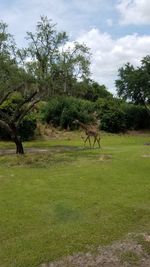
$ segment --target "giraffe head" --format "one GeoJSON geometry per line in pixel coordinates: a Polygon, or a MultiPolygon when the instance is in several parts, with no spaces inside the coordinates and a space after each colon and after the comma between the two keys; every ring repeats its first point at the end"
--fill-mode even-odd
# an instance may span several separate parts
{"type": "Polygon", "coordinates": [[[78,124],[79,122],[79,120],[75,119],[73,122],[73,124],[78,124]]]}

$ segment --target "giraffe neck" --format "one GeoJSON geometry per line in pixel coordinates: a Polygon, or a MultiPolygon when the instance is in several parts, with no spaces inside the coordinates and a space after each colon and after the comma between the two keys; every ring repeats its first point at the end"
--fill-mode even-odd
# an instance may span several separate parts
{"type": "Polygon", "coordinates": [[[88,128],[86,125],[81,122],[78,122],[79,125],[85,130],[89,129],[88,128]]]}

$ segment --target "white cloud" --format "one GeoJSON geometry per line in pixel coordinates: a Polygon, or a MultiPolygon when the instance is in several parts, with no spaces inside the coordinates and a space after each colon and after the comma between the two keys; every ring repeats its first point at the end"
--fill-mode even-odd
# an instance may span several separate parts
{"type": "Polygon", "coordinates": [[[79,37],[77,41],[84,42],[87,46],[91,48],[92,56],[92,61],[91,70],[93,74],[92,78],[97,81],[101,84],[105,84],[112,92],[115,92],[115,87],[114,82],[117,77],[118,69],[124,65],[125,63],[129,62],[135,66],[141,65],[140,64],[141,59],[149,53],[150,41],[150,36],[140,36],[136,34],[130,35],[125,36],[117,39],[113,39],[110,34],[101,32],[97,29],[93,29],[79,37]]]}
{"type": "Polygon", "coordinates": [[[132,24],[135,25],[150,24],[150,0],[119,0],[117,5],[116,7],[119,12],[121,17],[120,19],[120,23],[126,25],[132,24]]]}
{"type": "Polygon", "coordinates": [[[102,10],[103,0],[95,0],[89,1],[85,0],[79,1],[81,0],[72,0],[68,1],[64,0],[55,0],[57,1],[51,0],[22,0],[16,1],[12,0],[2,0],[0,3],[0,18],[9,25],[9,31],[16,37],[17,43],[22,44],[27,31],[33,31],[37,22],[40,18],[41,15],[44,15],[51,19],[56,23],[57,23],[60,30],[65,30],[70,36],[73,32],[74,35],[88,27],[91,20],[91,18],[95,18],[94,14],[99,11],[99,16],[103,12],[102,10]],[[7,1],[11,1],[8,7],[7,1]]]}
{"type": "Polygon", "coordinates": [[[40,18],[41,14],[47,16],[55,22],[59,22],[61,26],[61,21],[60,17],[66,12],[67,8],[67,6],[63,4],[64,0],[59,0],[59,4],[55,2],[57,1],[48,0],[21,0],[16,2],[18,3],[13,5],[10,4],[10,7],[3,5],[5,4],[0,3],[0,16],[9,26],[9,28],[10,32],[14,34],[18,43],[22,45],[24,37],[25,37],[26,33],[26,31],[33,31],[37,22],[40,18]]]}

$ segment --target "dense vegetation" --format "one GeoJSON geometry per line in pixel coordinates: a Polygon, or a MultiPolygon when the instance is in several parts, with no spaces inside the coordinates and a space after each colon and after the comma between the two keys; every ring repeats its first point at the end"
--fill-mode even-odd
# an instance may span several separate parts
{"type": "Polygon", "coordinates": [[[144,105],[149,115],[150,115],[150,110],[148,105],[150,104],[150,56],[146,56],[146,57],[142,59],[140,67],[136,68],[132,65],[128,63],[123,67],[119,69],[119,78],[116,82],[117,91],[119,96],[123,97],[123,99],[128,100],[129,100],[133,103],[141,105],[144,105]]]}
{"type": "Polygon", "coordinates": [[[120,132],[124,132],[128,130],[134,130],[145,129],[150,128],[150,121],[149,116],[144,106],[139,105],[135,105],[131,103],[127,103],[118,99],[112,98],[98,98],[97,101],[93,102],[81,99],[70,97],[55,97],[45,104],[41,110],[41,118],[43,122],[50,123],[56,127],[60,126],[59,127],[67,129],[73,129],[76,127],[73,123],[74,120],[77,119],[87,124],[95,123],[94,119],[94,111],[97,115],[97,120],[100,121],[99,126],[100,129],[109,132],[116,133],[120,132]]]}

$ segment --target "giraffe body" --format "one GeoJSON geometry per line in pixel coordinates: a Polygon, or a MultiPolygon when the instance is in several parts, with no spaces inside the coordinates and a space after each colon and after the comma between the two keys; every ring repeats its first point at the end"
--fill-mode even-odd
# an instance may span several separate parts
{"type": "Polygon", "coordinates": [[[78,120],[75,120],[74,123],[78,124],[85,132],[86,136],[87,136],[84,141],[84,146],[85,146],[87,141],[89,141],[90,148],[91,146],[91,141],[90,137],[94,137],[93,148],[94,146],[97,141],[99,148],[101,148],[100,141],[100,134],[97,127],[93,126],[87,125],[83,123],[78,120]]]}

